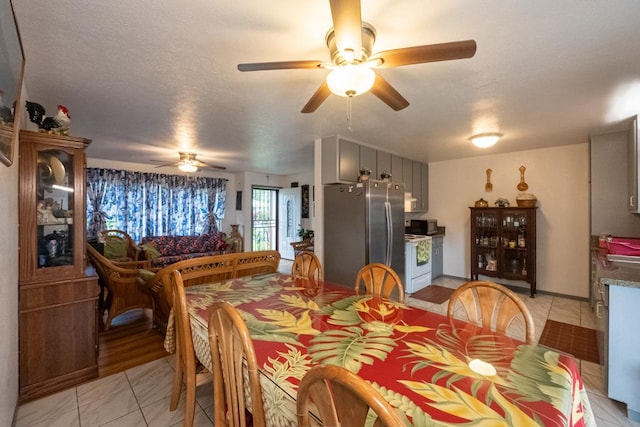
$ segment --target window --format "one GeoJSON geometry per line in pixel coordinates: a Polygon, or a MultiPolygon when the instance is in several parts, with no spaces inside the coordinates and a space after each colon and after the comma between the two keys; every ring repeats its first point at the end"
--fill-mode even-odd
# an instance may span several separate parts
{"type": "Polygon", "coordinates": [[[226,198],[226,179],[160,174],[107,169],[87,168],[87,211],[88,237],[95,237],[101,229],[117,229],[125,231],[137,242],[144,236],[163,235],[197,235],[218,230],[223,217],[226,198]]]}

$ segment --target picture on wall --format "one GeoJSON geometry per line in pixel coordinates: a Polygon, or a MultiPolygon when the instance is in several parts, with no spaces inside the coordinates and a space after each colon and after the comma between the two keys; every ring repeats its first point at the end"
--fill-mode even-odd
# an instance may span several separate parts
{"type": "Polygon", "coordinates": [[[301,217],[304,218],[309,218],[309,207],[310,203],[309,196],[309,185],[302,185],[301,188],[301,200],[302,198],[301,205],[301,217]]]}

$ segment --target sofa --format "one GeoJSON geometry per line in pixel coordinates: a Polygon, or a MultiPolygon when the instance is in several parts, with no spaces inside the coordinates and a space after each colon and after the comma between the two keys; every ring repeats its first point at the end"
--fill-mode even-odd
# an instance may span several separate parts
{"type": "Polygon", "coordinates": [[[218,255],[201,257],[183,260],[169,265],[157,271],[140,270],[138,279],[140,284],[150,291],[154,302],[154,324],[160,331],[165,332],[172,304],[172,298],[170,284],[170,276],[172,271],[176,270],[181,273],[185,287],[206,283],[210,283],[257,274],[274,273],[278,270],[280,259],[280,252],[273,250],[250,252],[228,253],[218,255]]]}
{"type": "Polygon", "coordinates": [[[150,260],[152,268],[158,269],[179,261],[200,257],[221,254],[225,252],[228,248],[226,240],[226,234],[222,232],[212,234],[208,234],[204,233],[198,236],[151,236],[143,237],[138,245],[145,259],[150,260]]]}

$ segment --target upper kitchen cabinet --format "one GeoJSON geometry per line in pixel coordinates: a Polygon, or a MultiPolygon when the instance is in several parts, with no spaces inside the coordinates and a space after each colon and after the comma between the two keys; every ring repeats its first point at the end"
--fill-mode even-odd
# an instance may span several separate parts
{"type": "Polygon", "coordinates": [[[359,175],[360,163],[360,145],[353,141],[340,137],[334,136],[322,139],[322,180],[323,184],[356,182],[359,175]]]}
{"type": "Polygon", "coordinates": [[[638,120],[637,116],[634,116],[631,121],[631,125],[628,132],[628,154],[627,158],[628,164],[628,206],[630,211],[634,213],[640,213],[640,206],[638,201],[639,197],[640,183],[640,152],[638,138],[638,120]]]}
{"type": "Polygon", "coordinates": [[[373,179],[379,179],[379,173],[377,169],[377,150],[373,148],[361,145],[359,148],[359,170],[366,169],[371,172],[370,177],[373,179]]]}
{"type": "Polygon", "coordinates": [[[393,181],[402,181],[403,175],[403,158],[392,154],[391,157],[391,172],[393,181]]]}
{"type": "Polygon", "coordinates": [[[428,211],[428,164],[414,161],[413,164],[413,196],[416,200],[413,203],[413,211],[428,211]]]}
{"type": "Polygon", "coordinates": [[[405,184],[405,191],[413,194],[413,161],[410,159],[403,158],[403,165],[402,180],[405,184]]]}
{"type": "Polygon", "coordinates": [[[378,150],[377,153],[377,179],[381,178],[381,174],[392,174],[391,161],[392,154],[378,150]]]}

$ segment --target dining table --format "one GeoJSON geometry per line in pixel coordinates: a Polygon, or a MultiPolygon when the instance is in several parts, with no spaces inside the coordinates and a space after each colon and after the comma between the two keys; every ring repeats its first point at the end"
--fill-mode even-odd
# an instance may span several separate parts
{"type": "MultiPolygon", "coordinates": [[[[269,426],[297,426],[296,397],[298,384],[309,369],[316,364],[335,364],[348,369],[366,380],[395,408],[408,426],[590,426],[596,425],[578,363],[572,356],[538,344],[529,344],[459,319],[455,319],[389,299],[356,293],[354,289],[326,282],[293,277],[287,274],[276,273],[246,277],[186,287],[185,291],[196,356],[205,367],[212,369],[208,337],[208,321],[214,302],[225,300],[235,306],[244,319],[251,334],[259,367],[266,419],[269,426]]],[[[175,327],[170,313],[164,347],[171,353],[175,351],[175,327]]]]}

